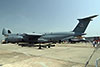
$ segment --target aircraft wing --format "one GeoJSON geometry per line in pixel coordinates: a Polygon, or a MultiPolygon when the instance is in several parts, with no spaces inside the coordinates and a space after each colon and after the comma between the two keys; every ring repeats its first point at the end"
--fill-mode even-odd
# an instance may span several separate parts
{"type": "Polygon", "coordinates": [[[24,33],[23,36],[25,41],[33,42],[37,42],[38,41],[38,37],[39,39],[42,35],[43,34],[31,33],[24,33]]]}
{"type": "Polygon", "coordinates": [[[26,34],[28,36],[42,36],[42,34],[36,33],[23,33],[26,34]]]}
{"type": "Polygon", "coordinates": [[[32,38],[33,39],[38,38],[42,36],[42,34],[34,33],[24,33],[23,36],[28,38],[32,38]]]}

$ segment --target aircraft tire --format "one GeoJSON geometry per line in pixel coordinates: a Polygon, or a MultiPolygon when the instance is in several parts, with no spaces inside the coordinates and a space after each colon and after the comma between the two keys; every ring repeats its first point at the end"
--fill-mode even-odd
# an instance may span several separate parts
{"type": "Polygon", "coordinates": [[[40,44],[38,49],[42,49],[42,46],[40,44]]]}
{"type": "Polygon", "coordinates": [[[48,45],[48,48],[50,48],[50,45],[48,45]]]}

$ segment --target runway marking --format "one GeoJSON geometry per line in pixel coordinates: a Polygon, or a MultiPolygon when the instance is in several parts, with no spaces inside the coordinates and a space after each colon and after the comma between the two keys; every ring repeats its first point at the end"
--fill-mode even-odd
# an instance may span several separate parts
{"type": "Polygon", "coordinates": [[[27,56],[32,56],[30,55],[25,52],[21,52],[27,56]]]}
{"type": "Polygon", "coordinates": [[[42,67],[49,67],[44,63],[48,63],[46,62],[36,62],[34,63],[42,65],[42,67]]]}

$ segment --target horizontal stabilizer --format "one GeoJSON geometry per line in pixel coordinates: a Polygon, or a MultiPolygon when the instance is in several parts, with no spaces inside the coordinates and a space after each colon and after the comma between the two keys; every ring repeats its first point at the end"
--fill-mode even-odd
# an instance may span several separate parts
{"type": "Polygon", "coordinates": [[[83,20],[90,19],[91,20],[93,18],[99,16],[97,15],[92,15],[94,16],[85,17],[87,18],[77,19],[79,20],[83,20]]]}

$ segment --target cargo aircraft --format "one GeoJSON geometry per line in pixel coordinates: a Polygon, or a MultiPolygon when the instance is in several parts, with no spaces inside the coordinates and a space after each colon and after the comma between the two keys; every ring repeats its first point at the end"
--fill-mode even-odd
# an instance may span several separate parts
{"type": "Polygon", "coordinates": [[[83,35],[87,35],[84,33],[90,21],[92,21],[92,18],[96,17],[99,15],[95,15],[91,16],[85,18],[79,19],[78,18],[79,22],[75,28],[71,31],[67,32],[62,32],[48,33],[44,34],[30,33],[32,34],[28,33],[17,34],[19,33],[15,34],[14,34],[11,32],[12,31],[6,28],[3,28],[2,33],[3,36],[4,34],[5,38],[4,43],[14,43],[27,42],[29,44],[43,43],[48,42],[48,43],[51,42],[60,42],[65,40],[69,40],[75,37],[81,37],[83,35]]]}

